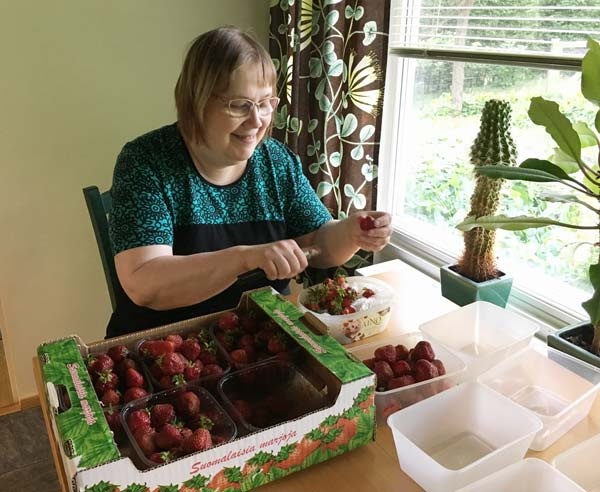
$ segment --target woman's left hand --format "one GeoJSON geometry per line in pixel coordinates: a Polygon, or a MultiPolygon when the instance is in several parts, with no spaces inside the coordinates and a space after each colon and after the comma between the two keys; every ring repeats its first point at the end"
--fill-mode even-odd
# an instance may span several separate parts
{"type": "Polygon", "coordinates": [[[350,233],[353,240],[360,249],[373,252],[382,250],[389,242],[392,231],[390,214],[386,212],[372,211],[364,211],[351,214],[348,218],[350,233]]]}

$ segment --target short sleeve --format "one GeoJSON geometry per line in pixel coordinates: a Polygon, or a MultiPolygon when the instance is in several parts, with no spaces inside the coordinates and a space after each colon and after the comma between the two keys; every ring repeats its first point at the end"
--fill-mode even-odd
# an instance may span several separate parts
{"type": "Polygon", "coordinates": [[[297,237],[312,232],[320,228],[324,224],[332,220],[331,214],[320,200],[302,170],[302,166],[299,157],[286,147],[286,154],[289,161],[289,166],[292,178],[291,196],[288,201],[289,207],[286,213],[286,221],[289,237],[297,237]]]}
{"type": "Polygon", "coordinates": [[[160,180],[149,164],[143,152],[134,144],[130,143],[126,145],[118,156],[113,176],[112,193],[112,211],[109,216],[109,231],[114,254],[130,249],[142,246],[167,244],[173,246],[173,221],[165,200],[160,180]]]}

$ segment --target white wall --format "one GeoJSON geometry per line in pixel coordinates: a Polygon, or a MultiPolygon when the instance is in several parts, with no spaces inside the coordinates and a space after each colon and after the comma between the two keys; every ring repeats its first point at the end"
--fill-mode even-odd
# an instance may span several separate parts
{"type": "Polygon", "coordinates": [[[0,297],[4,312],[9,354],[16,375],[18,395],[23,399],[36,393],[30,362],[37,346],[44,341],[75,333],[90,342],[102,338],[111,309],[99,256],[82,193],[82,187],[95,183],[102,189],[109,187],[116,156],[125,142],[147,131],[175,120],[173,89],[188,42],[202,32],[226,23],[252,29],[266,46],[268,33],[268,0],[59,0],[51,1],[20,0],[0,3],[0,297]]]}

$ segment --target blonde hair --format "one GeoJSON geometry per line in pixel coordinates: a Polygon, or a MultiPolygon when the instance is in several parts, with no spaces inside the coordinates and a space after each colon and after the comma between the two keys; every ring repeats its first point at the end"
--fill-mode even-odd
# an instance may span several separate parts
{"type": "Polygon", "coordinates": [[[203,33],[194,40],[188,50],[174,91],[179,128],[185,137],[193,141],[201,140],[204,121],[204,109],[215,88],[227,91],[231,73],[240,66],[246,63],[253,63],[260,67],[265,85],[276,86],[276,71],[268,52],[252,35],[235,27],[225,26],[203,33]]]}

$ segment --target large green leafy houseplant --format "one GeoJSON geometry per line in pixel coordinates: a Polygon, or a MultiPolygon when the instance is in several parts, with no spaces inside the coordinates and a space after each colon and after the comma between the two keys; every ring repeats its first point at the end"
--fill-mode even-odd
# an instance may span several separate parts
{"type": "MultiPolygon", "coordinates": [[[[593,211],[597,216],[596,224],[582,225],[563,222],[543,217],[534,217],[522,216],[510,217],[502,215],[494,216],[468,217],[456,227],[464,232],[477,227],[493,230],[498,228],[512,231],[549,226],[557,226],[578,229],[596,229],[600,235],[600,139],[596,132],[600,132],[600,110],[596,112],[592,127],[584,122],[573,123],[561,112],[557,103],[540,97],[534,97],[531,101],[529,112],[530,119],[536,124],[543,126],[553,139],[558,147],[551,161],[533,158],[527,159],[517,167],[501,166],[484,166],[476,168],[478,173],[486,177],[537,182],[558,183],[570,189],[569,194],[549,193],[540,198],[550,201],[583,206],[593,211]],[[597,158],[588,163],[582,155],[582,147],[594,146],[598,148],[597,158]]],[[[596,41],[589,39],[588,50],[582,61],[581,91],[584,97],[596,106],[600,108],[600,45],[596,41]]],[[[593,288],[593,296],[582,304],[589,317],[594,329],[592,351],[600,356],[600,258],[589,267],[589,279],[593,288]]],[[[600,246],[600,242],[594,245],[600,246]]]]}

